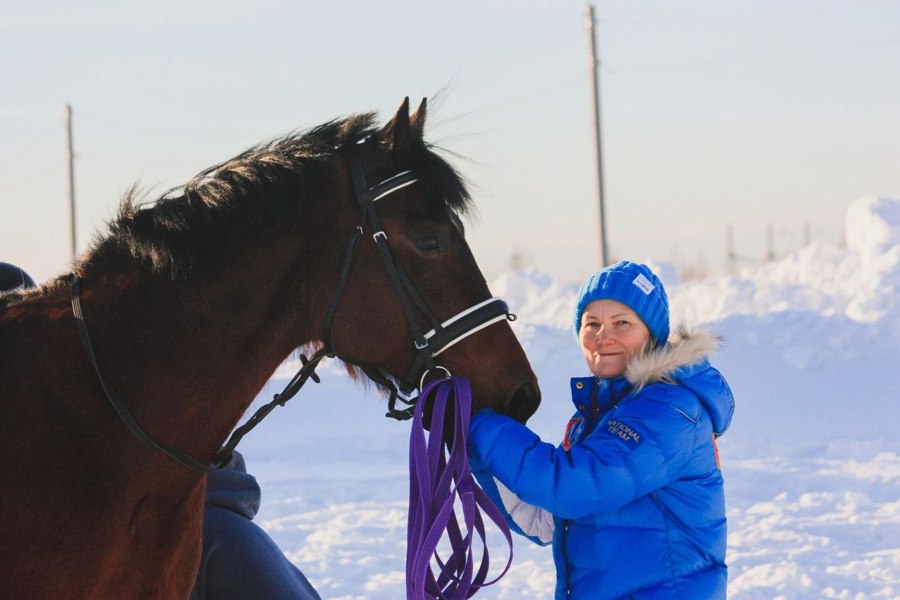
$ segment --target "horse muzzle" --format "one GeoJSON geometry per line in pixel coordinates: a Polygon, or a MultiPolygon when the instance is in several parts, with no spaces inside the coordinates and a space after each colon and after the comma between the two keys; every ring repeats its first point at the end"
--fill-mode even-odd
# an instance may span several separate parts
{"type": "Polygon", "coordinates": [[[540,403],[541,398],[540,389],[535,385],[530,382],[525,382],[517,388],[508,401],[506,406],[505,413],[512,418],[523,424],[535,413],[540,403]]]}

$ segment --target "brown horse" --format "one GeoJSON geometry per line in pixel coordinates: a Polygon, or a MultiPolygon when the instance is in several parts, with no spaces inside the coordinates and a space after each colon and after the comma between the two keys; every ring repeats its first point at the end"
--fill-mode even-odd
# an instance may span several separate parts
{"type": "MultiPolygon", "coordinates": [[[[150,204],[138,205],[135,192],[127,194],[117,218],[74,267],[80,283],[79,297],[100,377],[82,345],[72,308],[73,276],[65,275],[35,290],[0,295],[0,596],[12,598],[185,598],[190,593],[200,558],[204,476],[135,438],[112,408],[104,386],[113,390],[138,425],[155,442],[206,465],[277,366],[297,348],[326,346],[351,368],[403,377],[416,357],[414,321],[426,319],[424,306],[442,321],[490,298],[489,290],[464,239],[459,218],[470,205],[465,187],[453,169],[423,139],[425,101],[411,118],[406,100],[386,127],[373,128],[373,115],[358,115],[257,146],[209,170],[150,204]],[[376,235],[359,199],[359,181],[382,182],[408,170],[415,174],[376,203],[382,233],[376,235]],[[396,278],[385,272],[385,246],[416,301],[401,300],[396,278]],[[365,230],[357,249],[347,241],[365,230]]],[[[454,374],[469,377],[476,402],[526,420],[540,402],[535,376],[506,320],[482,328],[441,353],[437,360],[454,374]]]]}

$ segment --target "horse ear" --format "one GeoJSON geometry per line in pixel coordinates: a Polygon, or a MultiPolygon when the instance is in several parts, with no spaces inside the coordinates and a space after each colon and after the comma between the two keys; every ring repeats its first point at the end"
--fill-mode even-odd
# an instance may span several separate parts
{"type": "Polygon", "coordinates": [[[385,125],[380,134],[381,143],[391,152],[403,151],[411,145],[416,137],[421,135],[419,131],[411,126],[411,122],[409,114],[409,98],[406,97],[392,119],[385,125]]]}
{"type": "Polygon", "coordinates": [[[410,118],[410,126],[417,132],[419,136],[423,135],[427,111],[427,98],[423,98],[417,110],[410,118]]]}

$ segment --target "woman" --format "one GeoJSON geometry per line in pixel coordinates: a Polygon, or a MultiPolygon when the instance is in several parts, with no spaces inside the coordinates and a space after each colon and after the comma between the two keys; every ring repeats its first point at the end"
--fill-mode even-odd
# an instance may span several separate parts
{"type": "Polygon", "coordinates": [[[557,574],[556,599],[725,599],[727,572],[725,563],[726,525],[723,483],[715,441],[729,426],[735,401],[726,382],[706,357],[716,349],[717,339],[706,333],[681,331],[670,340],[668,297],[658,277],[645,265],[621,261],[594,274],[580,289],[575,310],[575,331],[592,377],[573,378],[571,387],[576,413],[567,426],[561,446],[544,443],[533,432],[511,419],[484,408],[471,419],[469,450],[473,471],[484,489],[505,512],[511,528],[542,545],[552,544],[557,574]]]}

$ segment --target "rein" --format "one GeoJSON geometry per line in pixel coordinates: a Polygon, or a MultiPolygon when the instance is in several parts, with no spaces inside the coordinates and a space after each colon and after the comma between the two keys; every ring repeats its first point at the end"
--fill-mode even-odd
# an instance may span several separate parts
{"type": "Polygon", "coordinates": [[[466,378],[448,376],[425,385],[415,410],[410,437],[410,492],[407,541],[406,574],[407,600],[461,600],[472,596],[480,589],[495,583],[506,574],[512,562],[513,546],[510,530],[503,515],[475,482],[469,467],[466,446],[472,401],[470,388],[466,378]],[[503,572],[488,582],[489,561],[483,513],[497,526],[509,545],[509,557],[503,572]],[[430,432],[426,440],[423,421],[424,398],[434,396],[430,432]],[[450,543],[451,554],[445,563],[438,557],[437,546],[446,533],[450,543]],[[449,410],[454,421],[452,441],[447,442],[444,433],[445,418],[449,410]],[[482,556],[476,573],[473,549],[476,534],[481,539],[482,556]],[[464,530],[460,528],[454,508],[457,498],[462,508],[464,530]],[[436,573],[432,568],[432,556],[440,567],[436,573]]]}
{"type": "Polygon", "coordinates": [[[336,288],[326,316],[324,346],[309,358],[301,354],[302,367],[280,394],[275,394],[272,401],[258,409],[247,422],[234,430],[226,444],[217,452],[209,465],[205,465],[188,456],[155,441],[143,430],[103,377],[96,359],[80,300],[80,278],[73,273],[71,285],[71,300],[73,313],[84,350],[111,406],[130,431],[143,443],[191,469],[204,474],[224,467],[230,460],[232,452],[242,438],[257,425],[277,406],[282,406],[297,393],[309,379],[320,382],[315,370],[322,358],[336,356],[332,349],[331,336],[335,316],[348,279],[357,249],[367,223],[371,226],[373,238],[388,274],[398,295],[403,311],[412,333],[416,356],[406,375],[399,380],[379,369],[366,366],[361,367],[365,375],[389,391],[387,416],[400,420],[412,418],[417,399],[417,392],[422,386],[428,372],[439,367],[434,360],[437,355],[466,337],[494,323],[504,320],[515,320],[515,315],[510,313],[506,302],[499,298],[489,298],[442,322],[431,312],[399,264],[395,261],[376,211],[375,202],[398,190],[415,183],[418,179],[412,171],[404,171],[370,188],[367,184],[362,160],[357,156],[350,156],[349,164],[355,195],[360,214],[359,223],[350,237],[336,288]],[[425,316],[432,329],[424,333],[416,317],[416,310],[425,316]],[[409,406],[405,409],[395,408],[398,400],[409,406]]]}
{"type": "Polygon", "coordinates": [[[119,417],[134,435],[145,444],[165,454],[174,460],[191,469],[205,473],[211,471],[211,468],[198,462],[189,456],[168,448],[154,441],[140,426],[116,394],[112,390],[101,374],[92,345],[80,302],[80,281],[78,275],[74,273],[71,285],[71,297],[73,312],[80,337],[88,358],[111,405],[119,417]]]}

